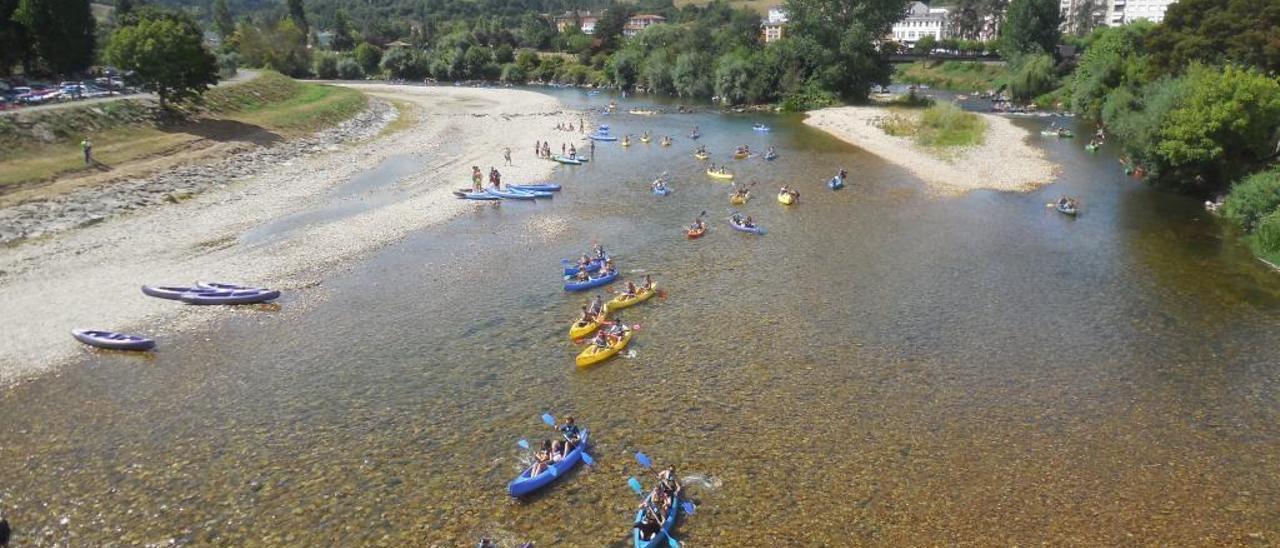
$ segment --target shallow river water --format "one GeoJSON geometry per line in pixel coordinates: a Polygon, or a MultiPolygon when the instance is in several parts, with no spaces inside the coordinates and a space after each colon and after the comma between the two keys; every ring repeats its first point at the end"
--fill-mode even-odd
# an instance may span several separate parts
{"type": "MultiPolygon", "coordinates": [[[[1121,174],[1112,150],[1086,155],[1082,141],[1043,140],[1049,157],[1063,166],[1061,181],[1028,194],[977,191],[960,197],[936,196],[906,172],[784,116],[699,114],[640,117],[623,113],[602,119],[618,133],[649,129],[676,137],[676,146],[598,144],[593,163],[556,170],[564,192],[536,203],[478,204],[470,214],[413,236],[323,281],[317,305],[245,310],[210,333],[164,339],[151,359],[102,353],[0,394],[0,510],[15,526],[17,546],[148,544],[466,546],[483,536],[548,545],[622,545],[638,500],[625,485],[629,475],[647,478],[631,456],[636,449],[690,477],[697,514],[681,518],[675,535],[690,546],[1015,544],[1124,545],[1273,544],[1280,534],[1280,277],[1250,257],[1247,249],[1192,199],[1152,190],[1121,174]],[[558,259],[576,256],[594,241],[606,243],[627,275],[652,274],[670,295],[623,312],[624,320],[643,325],[632,343],[636,356],[577,371],[567,326],[588,295],[561,291],[558,259]],[[504,485],[520,470],[518,440],[550,437],[538,414],[573,415],[592,431],[594,469],[581,468],[526,502],[509,500],[504,485]],[[758,192],[743,209],[769,230],[762,238],[728,230],[728,185],[705,177],[685,136],[696,123],[707,146],[758,192]],[[779,147],[778,161],[728,159],[737,143],[779,147]],[[1084,213],[1072,220],[1043,206],[1062,193],[1080,196],[1084,213]],[[699,241],[684,240],[680,228],[705,209],[713,230],[699,241]],[[674,194],[656,198],[646,183],[663,170],[672,174],[674,194]],[[801,188],[800,204],[787,208],[771,195],[782,182],[801,188]],[[832,193],[821,184],[843,165],[851,172],[851,187],[832,193]],[[759,119],[775,128],[768,134],[750,130],[759,119]]],[[[609,99],[555,91],[571,108],[600,107],[609,99]]],[[[514,158],[532,162],[532,136],[514,158]]]]}

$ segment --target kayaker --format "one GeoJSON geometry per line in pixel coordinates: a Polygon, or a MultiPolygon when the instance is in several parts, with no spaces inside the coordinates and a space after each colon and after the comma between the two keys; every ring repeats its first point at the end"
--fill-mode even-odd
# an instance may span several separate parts
{"type": "Polygon", "coordinates": [[[669,466],[664,470],[660,471],[657,476],[659,481],[659,486],[666,490],[668,494],[675,494],[681,491],[682,487],[677,476],[674,466],[669,466]]]}
{"type": "Polygon", "coordinates": [[[552,445],[551,440],[547,439],[542,444],[540,450],[534,454],[535,461],[531,468],[530,477],[535,477],[548,468],[550,463],[550,454],[552,445]]]}
{"type": "Polygon", "coordinates": [[[576,280],[580,282],[584,282],[589,279],[588,272],[586,268],[580,266],[578,270],[575,275],[576,280]]]}
{"type": "Polygon", "coordinates": [[[576,159],[577,155],[577,152],[575,146],[571,144],[568,149],[569,153],[569,157],[572,158],[576,159]]]}
{"type": "Polygon", "coordinates": [[[653,540],[661,529],[661,525],[655,515],[650,511],[646,511],[643,520],[636,522],[633,527],[638,530],[641,540],[648,541],[653,540]]]}
{"type": "Polygon", "coordinates": [[[563,459],[567,452],[564,441],[556,440],[552,444],[550,455],[550,459],[552,463],[558,463],[563,459]]]}
{"type": "Polygon", "coordinates": [[[755,226],[754,224],[751,216],[747,216],[741,225],[747,228],[754,228],[755,226]]]}
{"type": "Polygon", "coordinates": [[[604,330],[600,330],[592,340],[592,342],[597,348],[602,350],[610,347],[610,334],[604,330]]]}
{"type": "Polygon", "coordinates": [[[647,290],[652,290],[655,286],[650,274],[646,274],[644,277],[644,283],[642,287],[647,290]]]}
{"type": "Polygon", "coordinates": [[[473,166],[472,180],[473,184],[473,190],[478,192],[483,190],[482,181],[483,183],[483,176],[478,166],[473,166]]]}
{"type": "Polygon", "coordinates": [[[594,321],[596,314],[589,309],[587,305],[583,305],[581,311],[581,315],[579,320],[576,324],[580,327],[584,327],[594,321]]]}
{"type": "Polygon", "coordinates": [[[848,173],[846,169],[845,168],[841,168],[838,173],[838,175],[839,179],[843,182],[847,177],[848,173]]]}
{"type": "Polygon", "coordinates": [[[606,259],[607,255],[604,248],[603,248],[602,244],[595,244],[593,247],[593,251],[596,259],[606,259]]]}
{"type": "Polygon", "coordinates": [[[601,295],[597,294],[589,306],[589,310],[594,314],[598,315],[603,311],[604,305],[604,301],[601,295]]]}
{"type": "Polygon", "coordinates": [[[558,428],[568,444],[569,449],[571,449],[577,445],[580,438],[580,429],[576,426],[574,417],[570,416],[566,418],[566,423],[558,428]]]}
{"type": "Polygon", "coordinates": [[[638,289],[633,282],[629,280],[623,293],[622,296],[628,298],[633,298],[636,296],[638,289]]]}

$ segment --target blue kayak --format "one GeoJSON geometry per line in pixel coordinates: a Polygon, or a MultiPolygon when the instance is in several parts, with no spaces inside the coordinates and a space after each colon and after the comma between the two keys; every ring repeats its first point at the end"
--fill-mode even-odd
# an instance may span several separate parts
{"type": "Polygon", "coordinates": [[[615,268],[614,270],[596,278],[590,278],[585,281],[576,281],[574,276],[565,276],[564,283],[564,291],[583,291],[609,284],[615,280],[618,276],[618,272],[615,268]]]}
{"type": "Polygon", "coordinates": [[[280,294],[279,290],[257,289],[248,289],[244,290],[233,290],[183,294],[179,299],[185,303],[199,305],[234,305],[263,303],[278,298],[280,294]]]}
{"type": "Polygon", "coordinates": [[[85,344],[100,348],[118,350],[149,350],[155,346],[154,340],[139,336],[100,330],[73,329],[72,334],[75,339],[85,344]]]}
{"type": "Polygon", "coordinates": [[[665,196],[671,193],[671,188],[663,186],[665,187],[655,188],[652,189],[653,194],[660,196],[665,196]]]}
{"type": "Polygon", "coordinates": [[[522,497],[546,486],[570,471],[581,459],[582,454],[587,446],[588,430],[582,429],[579,442],[561,461],[555,463],[535,477],[530,477],[532,466],[526,469],[515,479],[508,484],[508,491],[511,497],[522,497]]]}
{"type": "Polygon", "coordinates": [[[558,184],[524,184],[522,185],[508,185],[508,189],[522,191],[532,191],[555,192],[560,191],[562,187],[558,184]]]}
{"type": "Polygon", "coordinates": [[[834,177],[828,182],[827,186],[832,190],[837,190],[842,189],[845,185],[844,181],[839,177],[834,177]]]}
{"type": "Polygon", "coordinates": [[[218,290],[195,286],[153,286],[143,285],[141,289],[144,294],[153,297],[174,300],[179,300],[183,294],[191,293],[214,292],[218,290]]]}
{"type": "MultiPolygon", "coordinates": [[[[566,265],[564,268],[564,276],[571,276],[576,274],[578,270],[577,262],[565,259],[567,260],[562,260],[562,264],[566,265]]],[[[588,272],[596,272],[603,266],[604,261],[597,259],[593,259],[588,262],[587,269],[588,272]]]]}
{"type": "Polygon", "coordinates": [[[755,131],[759,131],[766,132],[770,131],[770,128],[762,124],[758,123],[757,123],[753,125],[753,130],[755,131]]]}
{"type": "Polygon", "coordinates": [[[594,133],[587,136],[589,139],[597,141],[617,141],[618,137],[605,134],[594,133]]]}
{"type": "Polygon", "coordinates": [[[562,164],[573,165],[580,165],[584,163],[584,162],[581,158],[577,158],[559,155],[557,155],[552,158],[553,160],[562,164]]]}
{"type": "Polygon", "coordinates": [[[531,193],[515,191],[495,189],[490,187],[484,191],[495,197],[507,199],[517,199],[532,200],[537,197],[531,193]]]}
{"type": "Polygon", "coordinates": [[[749,227],[735,223],[731,218],[729,221],[729,223],[733,229],[740,231],[761,235],[765,232],[762,226],[757,225],[749,227]]]}
{"type": "Polygon", "coordinates": [[[776,153],[768,153],[762,158],[767,161],[771,161],[775,160],[778,156],[776,153]]]}
{"type": "Polygon", "coordinates": [[[500,198],[483,191],[479,192],[469,192],[455,191],[454,194],[460,198],[471,200],[483,200],[488,201],[499,200],[500,198]]]}
{"type": "MultiPolygon", "coordinates": [[[[633,527],[633,538],[635,548],[656,548],[668,546],[667,540],[674,525],[678,517],[678,513],[680,504],[678,496],[671,505],[669,512],[664,521],[660,530],[651,539],[647,540],[642,539],[639,527],[633,527]]],[[[633,525],[637,523],[642,523],[645,518],[645,509],[642,507],[637,513],[633,525]]],[[[644,505],[648,505],[652,495],[651,494],[645,498],[644,505]]]]}

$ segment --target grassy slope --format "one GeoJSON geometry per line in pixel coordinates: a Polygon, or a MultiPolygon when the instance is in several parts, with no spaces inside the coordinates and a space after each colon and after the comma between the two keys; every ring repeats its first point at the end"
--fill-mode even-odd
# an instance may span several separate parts
{"type": "Polygon", "coordinates": [[[907,84],[925,84],[931,87],[962,92],[985,91],[999,88],[1009,77],[1007,66],[1000,64],[990,64],[978,62],[954,61],[932,62],[918,61],[907,65],[898,65],[893,76],[895,82],[907,84]]]}
{"type": "Polygon", "coordinates": [[[299,82],[274,73],[266,73],[250,82],[211,89],[202,104],[183,104],[176,108],[193,121],[176,125],[156,123],[142,113],[150,107],[138,101],[128,100],[49,112],[43,123],[58,137],[51,143],[39,143],[0,124],[0,185],[43,180],[67,173],[85,170],[78,142],[87,134],[93,140],[95,160],[109,166],[188,149],[197,141],[208,138],[216,140],[238,137],[248,133],[261,132],[287,138],[308,134],[350,118],[364,107],[366,99],[361,93],[350,89],[299,82]]]}

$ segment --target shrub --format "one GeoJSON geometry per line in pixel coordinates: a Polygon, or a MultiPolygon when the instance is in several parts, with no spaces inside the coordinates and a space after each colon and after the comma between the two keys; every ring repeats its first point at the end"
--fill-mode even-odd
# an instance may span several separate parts
{"type": "Polygon", "coordinates": [[[1280,209],[1280,166],[1267,171],[1254,174],[1246,178],[1235,185],[1228,196],[1222,209],[1223,216],[1245,230],[1251,232],[1259,229],[1263,219],[1280,209]]]}
{"type": "Polygon", "coordinates": [[[824,89],[815,82],[808,82],[799,89],[783,96],[781,106],[784,111],[798,112],[823,108],[835,105],[837,101],[836,95],[824,89]]]}
{"type": "Polygon", "coordinates": [[[940,103],[923,111],[920,118],[920,129],[916,137],[917,143],[924,146],[970,146],[982,143],[986,125],[985,121],[975,114],[964,110],[951,103],[940,103]]]}
{"type": "Polygon", "coordinates": [[[339,78],[346,80],[357,80],[364,79],[365,75],[364,71],[360,64],[354,59],[350,57],[342,57],[337,64],[337,73],[339,78]]]}
{"type": "Polygon", "coordinates": [[[313,59],[313,71],[319,79],[333,79],[337,77],[338,73],[338,56],[331,52],[320,52],[315,55],[313,59]]]}
{"type": "Polygon", "coordinates": [[[1274,254],[1280,251],[1280,210],[1276,210],[1263,217],[1261,221],[1258,225],[1254,233],[1254,241],[1257,248],[1264,254],[1274,254]]]}

